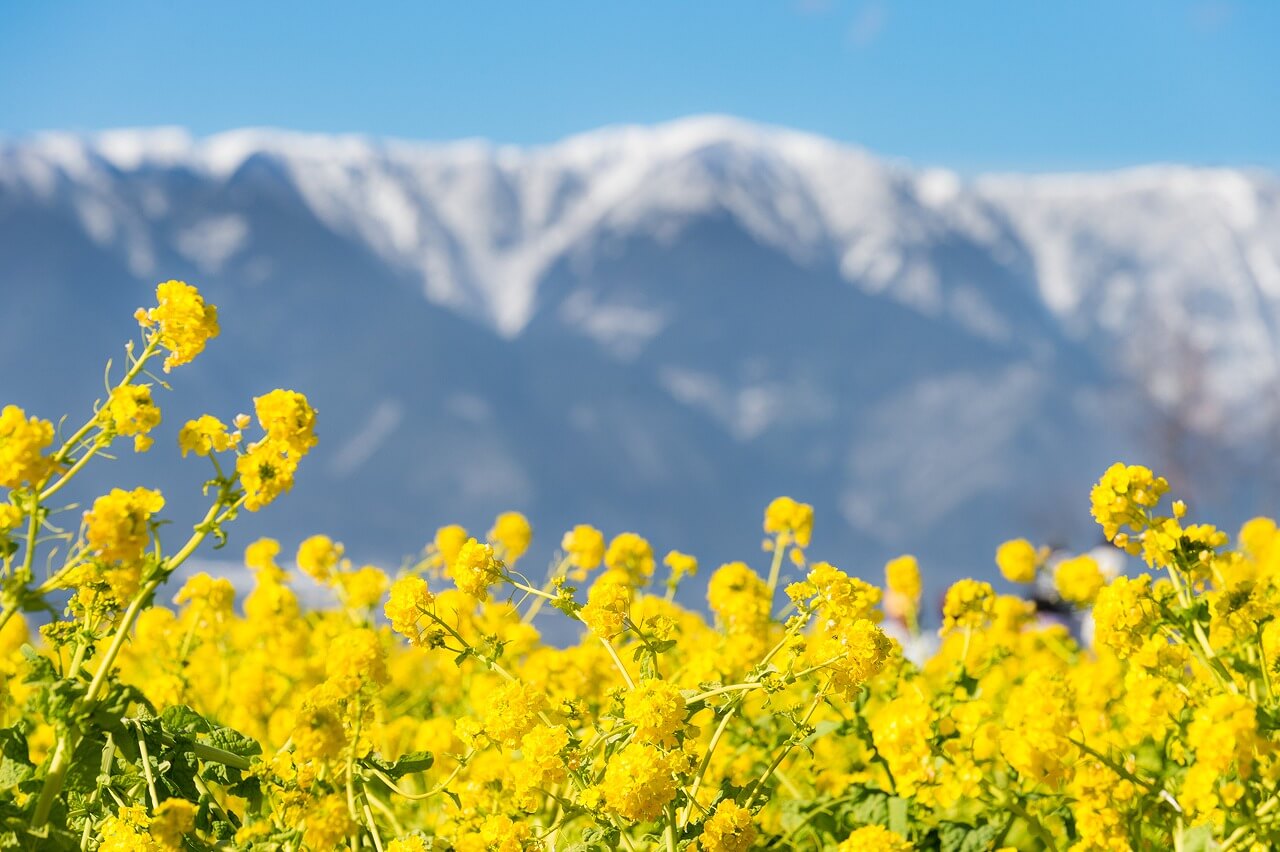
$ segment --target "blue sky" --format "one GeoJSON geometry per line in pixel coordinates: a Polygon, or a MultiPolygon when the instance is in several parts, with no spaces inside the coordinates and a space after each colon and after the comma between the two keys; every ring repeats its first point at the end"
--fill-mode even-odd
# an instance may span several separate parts
{"type": "Polygon", "coordinates": [[[695,113],[717,112],[806,129],[914,161],[968,171],[1100,168],[1155,161],[1280,166],[1280,2],[1212,0],[1081,0],[996,2],[851,0],[576,2],[338,3],[330,0],[196,3],[7,2],[0,23],[0,132],[181,124],[201,134],[247,125],[436,139],[482,136],[505,142],[539,143],[609,123],[659,121],[695,113]]]}

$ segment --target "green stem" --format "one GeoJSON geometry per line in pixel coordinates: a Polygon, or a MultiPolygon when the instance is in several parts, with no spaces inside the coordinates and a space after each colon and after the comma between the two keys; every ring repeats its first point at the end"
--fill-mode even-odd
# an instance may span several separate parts
{"type": "Polygon", "coordinates": [[[628,689],[635,690],[635,685],[631,677],[613,645],[611,641],[601,636],[597,637],[612,659],[616,667],[621,674],[624,681],[628,689]]]}
{"type": "MultiPolygon", "coordinates": [[[[85,816],[84,825],[79,846],[82,851],[88,849],[89,838],[93,823],[92,815],[93,807],[101,797],[103,786],[99,780],[90,798],[90,805],[85,816]]],[[[99,779],[108,777],[114,758],[115,746],[113,736],[108,733],[103,751],[99,769],[99,779]]]]}
{"type": "Polygon", "coordinates": [[[1068,737],[1068,741],[1099,761],[1118,775],[1152,793],[1158,794],[1160,798],[1181,814],[1182,809],[1173,796],[1160,786],[1145,780],[1128,770],[1120,764],[1080,740],[1068,737]]]}
{"type": "Polygon", "coordinates": [[[415,794],[404,791],[392,778],[380,770],[370,767],[370,771],[390,789],[398,795],[409,800],[418,801],[424,800],[440,794],[446,790],[448,786],[457,776],[475,752],[472,750],[460,760],[458,764],[447,777],[434,788],[424,793],[415,794]]]}
{"type": "Polygon", "coordinates": [[[39,493],[39,500],[47,500],[67,485],[70,481],[100,450],[105,444],[100,440],[96,440],[74,464],[55,482],[39,493]]]}
{"type": "MultiPolygon", "coordinates": [[[[103,445],[95,441],[82,457],[68,470],[62,474],[54,484],[39,492],[40,499],[44,500],[61,490],[92,456],[96,455],[103,445]]],[[[82,425],[71,437],[66,440],[53,457],[54,466],[60,466],[88,434],[100,422],[97,414],[82,425]]],[[[142,372],[147,361],[158,351],[159,343],[154,339],[148,343],[139,357],[125,374],[121,380],[112,390],[127,386],[142,372]]]]}
{"type": "MultiPolygon", "coordinates": [[[[362,702],[358,694],[355,703],[355,720],[353,734],[348,750],[345,775],[345,788],[349,813],[353,826],[359,817],[356,808],[354,787],[355,775],[355,751],[357,747],[361,731],[363,718],[363,711],[362,702]]],[[[358,849],[359,841],[358,834],[353,827],[349,840],[352,850],[358,849]]]]}
{"type": "Polygon", "coordinates": [[[29,513],[26,549],[22,569],[22,583],[27,583],[31,579],[34,562],[39,524],[39,511],[40,499],[38,494],[33,490],[28,509],[29,513]]]}
{"type": "MultiPolygon", "coordinates": [[[[548,597],[540,596],[535,596],[530,608],[521,619],[523,624],[530,624],[545,603],[548,597]]],[[[566,573],[569,562],[567,557],[560,561],[552,572],[548,582],[552,583],[561,577],[566,573]]]]}
{"type": "Polygon", "coordinates": [[[763,684],[758,681],[746,681],[748,682],[735,683],[714,688],[698,694],[687,699],[685,704],[688,706],[704,701],[709,698],[726,693],[738,691],[747,691],[758,688],[762,688],[763,684]]]}
{"type": "Polygon", "coordinates": [[[667,852],[677,852],[676,837],[676,810],[673,804],[668,804],[665,810],[667,824],[665,828],[664,835],[667,852]]]}
{"type": "Polygon", "coordinates": [[[377,852],[383,852],[383,847],[379,831],[378,830],[368,800],[363,801],[363,810],[369,830],[377,852]]]}
{"type": "MultiPolygon", "coordinates": [[[[749,809],[753,801],[759,793],[761,788],[768,780],[777,768],[796,746],[798,742],[794,733],[785,747],[781,749],[761,776],[749,786],[749,796],[742,807],[749,809]]],[[[809,721],[825,699],[825,692],[819,692],[805,714],[797,731],[808,726],[809,721]]]]}
{"type": "Polygon", "coordinates": [[[688,802],[681,820],[681,825],[687,825],[691,818],[696,802],[696,795],[711,761],[712,756],[725,732],[730,721],[741,705],[741,698],[726,710],[709,743],[705,754],[700,764],[692,786],[688,795],[688,802]]]}
{"type": "Polygon", "coordinates": [[[774,545],[774,553],[767,584],[771,601],[775,591],[779,577],[782,560],[786,549],[779,540],[775,540],[774,545]]]}
{"type": "Polygon", "coordinates": [[[1051,832],[1014,797],[995,787],[988,786],[988,788],[997,804],[1007,808],[1013,813],[1027,823],[1029,829],[1044,846],[1046,850],[1056,850],[1056,842],[1051,832]]]}
{"type": "Polygon", "coordinates": [[[1262,644],[1260,632],[1256,640],[1260,658],[1260,667],[1262,674],[1264,687],[1268,701],[1274,700],[1270,669],[1271,663],[1267,656],[1265,648],[1262,644]]]}
{"type": "MultiPolygon", "coordinates": [[[[634,689],[635,685],[628,671],[609,640],[602,637],[596,636],[609,654],[629,689],[634,689]]],[[[554,595],[521,582],[510,576],[504,578],[514,587],[529,594],[534,595],[537,599],[556,600],[554,595]]],[[[585,624],[585,620],[578,614],[577,618],[585,624]]]]}
{"type": "MultiPolygon", "coordinates": [[[[760,688],[764,688],[765,684],[758,680],[725,685],[708,690],[686,699],[686,705],[692,705],[720,694],[737,691],[748,691],[760,688]]],[[[807,675],[825,668],[839,661],[840,657],[834,657],[826,661],[789,674],[786,678],[786,682],[793,683],[807,675]]]]}
{"type": "MultiPolygon", "coordinates": [[[[185,561],[205,539],[211,530],[222,504],[221,497],[211,507],[183,548],[164,563],[164,570],[143,585],[130,603],[111,641],[85,694],[77,703],[77,710],[86,714],[93,709],[99,699],[114,664],[139,614],[164,579],[185,561]]],[[[58,739],[32,819],[32,827],[38,831],[47,824],[54,802],[61,791],[71,758],[82,735],[78,728],[69,729],[58,739]]]]}
{"type": "Polygon", "coordinates": [[[137,737],[139,746],[139,750],[147,786],[151,799],[153,808],[159,807],[159,801],[155,785],[154,775],[151,768],[149,752],[146,743],[146,738],[140,725],[137,729],[137,737]]]}

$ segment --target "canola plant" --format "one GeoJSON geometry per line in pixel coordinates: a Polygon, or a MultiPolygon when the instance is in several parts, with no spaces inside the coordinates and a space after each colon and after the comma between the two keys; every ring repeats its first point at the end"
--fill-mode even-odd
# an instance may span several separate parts
{"type": "Polygon", "coordinates": [[[699,572],[696,557],[673,550],[660,561],[644,537],[580,525],[565,533],[549,570],[525,565],[533,530],[523,514],[503,513],[483,536],[446,525],[413,563],[396,572],[351,562],[341,545],[317,533],[284,559],[280,542],[262,538],[243,550],[255,586],[240,602],[229,579],[178,572],[203,543],[225,543],[229,524],[283,497],[316,439],[316,413],[301,393],[278,389],[252,400],[254,416],[203,416],[184,424],[172,452],[209,467],[207,512],[196,521],[165,518],[163,494],[150,488],[113,489],[76,513],[59,503],[64,487],[97,456],[155,448],[157,361],[166,373],[193,360],[219,332],[217,311],[191,285],[163,282],[108,393],[75,431],[8,405],[0,413],[0,604],[0,848],[67,850],[459,850],[739,850],[1270,849],[1280,845],[1280,707],[1272,684],[1280,674],[1280,533],[1272,520],[1249,521],[1233,545],[1220,529],[1186,522],[1187,509],[1148,468],[1114,464],[1091,491],[1092,513],[1110,543],[1145,562],[1147,573],[1109,578],[1089,555],[1055,561],[1026,539],[1001,544],[995,563],[1008,581],[1028,584],[1049,573],[1062,600],[1093,619],[1093,647],[1083,648],[1064,626],[1040,624],[1030,602],[967,579],[947,590],[937,653],[916,665],[883,628],[886,613],[918,636],[922,582],[916,559],[906,555],[885,565],[883,588],[809,555],[814,509],[784,496],[765,508],[763,570],[735,561],[709,573],[705,614],[675,604],[675,591],[699,572]],[[578,622],[581,641],[565,649],[541,642],[534,615],[578,622]],[[330,588],[335,606],[308,611],[299,604],[298,582],[330,588]],[[804,579],[779,588],[784,566],[804,579]]]}

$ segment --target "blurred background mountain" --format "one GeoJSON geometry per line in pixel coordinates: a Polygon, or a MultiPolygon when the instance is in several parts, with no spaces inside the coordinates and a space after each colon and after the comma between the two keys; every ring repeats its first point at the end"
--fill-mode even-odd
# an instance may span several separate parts
{"type": "Polygon", "coordinates": [[[195,282],[219,306],[224,332],[197,363],[174,374],[157,451],[98,469],[85,494],[123,478],[161,485],[178,517],[196,511],[203,461],[177,462],[173,439],[184,418],[208,411],[226,419],[251,407],[250,398],[278,386],[303,388],[321,412],[321,442],[290,498],[240,526],[237,545],[262,532],[295,542],[322,530],[345,542],[356,559],[397,563],[450,521],[482,533],[499,510],[522,509],[534,521],[543,561],[573,522],[647,534],[658,549],[685,548],[712,564],[757,552],[761,511],[770,498],[786,492],[819,508],[814,553],[868,576],[904,550],[920,556],[936,586],[961,573],[987,573],[995,544],[1013,534],[1083,550],[1098,542],[1087,508],[1087,487],[1112,460],[1148,463],[1171,476],[1176,490],[1226,524],[1275,505],[1280,424],[1280,179],[1265,171],[1164,166],[1085,174],[961,177],[944,169],[914,169],[816,136],[716,116],[657,125],[611,127],[541,147],[396,142],[359,137],[240,130],[197,140],[178,130],[38,134],[0,144],[0,279],[7,283],[0,323],[0,396],[47,417],[75,410],[102,388],[101,365],[133,331],[132,314],[168,276],[195,282]]]}
{"type": "Polygon", "coordinates": [[[288,555],[301,537],[323,530],[345,542],[353,559],[394,566],[450,521],[483,535],[499,510],[526,511],[537,531],[527,570],[536,575],[574,522],[649,535],[658,553],[684,548],[708,565],[760,556],[761,514],[770,498],[787,493],[817,507],[813,555],[874,580],[887,556],[919,555],[933,599],[958,574],[994,578],[993,548],[1014,534],[1080,552],[1100,541],[1088,512],[1088,486],[1117,458],[1159,468],[1198,517],[1226,525],[1280,509],[1280,109],[1280,4],[1263,0],[1080,0],[1060,4],[822,0],[524,4],[232,0],[201,5],[145,0],[111,3],[8,4],[0,22],[0,397],[46,417],[81,416],[159,280],[186,278],[220,307],[225,332],[195,364],[174,375],[156,451],[100,466],[76,496],[85,500],[109,485],[160,484],[176,523],[198,515],[204,460],[178,460],[173,439],[185,418],[207,411],[228,419],[272,387],[302,388],[320,409],[320,442],[290,497],[234,527],[229,559],[257,534],[278,535],[288,555]]]}

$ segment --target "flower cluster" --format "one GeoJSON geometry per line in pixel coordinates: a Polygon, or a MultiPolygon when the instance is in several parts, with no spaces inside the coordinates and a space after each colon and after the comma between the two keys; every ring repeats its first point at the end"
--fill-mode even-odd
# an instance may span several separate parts
{"type": "Polygon", "coordinates": [[[220,334],[216,306],[206,303],[196,288],[181,281],[171,280],[157,285],[157,307],[145,311],[140,308],[135,317],[145,329],[154,329],[154,339],[170,353],[164,363],[165,371],[190,362],[203,351],[208,340],[220,334]]]}
{"type": "Polygon", "coordinates": [[[17,406],[7,405],[0,412],[0,487],[12,489],[42,481],[50,471],[53,462],[42,453],[54,440],[54,428],[50,422],[34,417],[28,417],[25,411],[17,406]]]}
{"type": "Polygon", "coordinates": [[[144,323],[144,346],[79,429],[61,430],[11,405],[0,412],[0,556],[3,572],[0,630],[0,804],[4,846],[168,852],[204,849],[513,852],[663,848],[669,852],[742,852],[749,849],[1263,849],[1280,847],[1280,695],[1280,527],[1265,518],[1248,522],[1235,543],[1217,526],[1189,522],[1185,503],[1161,507],[1169,485],[1147,468],[1115,464],[1092,490],[1092,510],[1106,537],[1150,573],[1110,577],[1093,554],[1050,560],[1047,549],[1017,538],[994,551],[999,574],[1015,584],[1051,579],[1070,616],[1093,626],[1076,633],[984,579],[960,579],[947,589],[935,631],[922,604],[926,573],[912,555],[883,564],[884,588],[811,555],[814,509],[784,496],[764,510],[765,565],[730,560],[710,573],[704,607],[676,599],[699,566],[695,555],[666,549],[667,577],[656,578],[655,548],[644,536],[580,524],[550,540],[561,545],[541,574],[532,524],[520,512],[501,513],[481,538],[456,525],[441,526],[419,556],[397,567],[353,564],[342,544],[321,533],[288,544],[259,538],[242,551],[253,587],[241,596],[230,580],[183,567],[207,540],[223,543],[239,509],[258,511],[291,487],[299,461],[316,445],[316,413],[302,394],[278,389],[253,400],[260,437],[244,438],[255,418],[199,416],[181,428],[177,450],[209,469],[207,512],[173,548],[162,494],[145,487],[115,488],[91,501],[77,530],[57,526],[61,487],[120,437],[144,450],[161,414],[140,374],[163,349],[167,368],[189,362],[217,332],[216,310],[187,284],[166,281],[144,323]],[[294,582],[320,585],[324,595],[305,594],[294,582]],[[301,601],[323,597],[329,605],[309,611],[301,601]]]}
{"type": "Polygon", "coordinates": [[[254,400],[255,411],[259,424],[267,435],[251,445],[236,459],[236,470],[246,494],[244,505],[249,511],[258,511],[292,488],[299,462],[316,443],[314,428],[316,414],[302,394],[292,391],[278,389],[254,400]]]}

